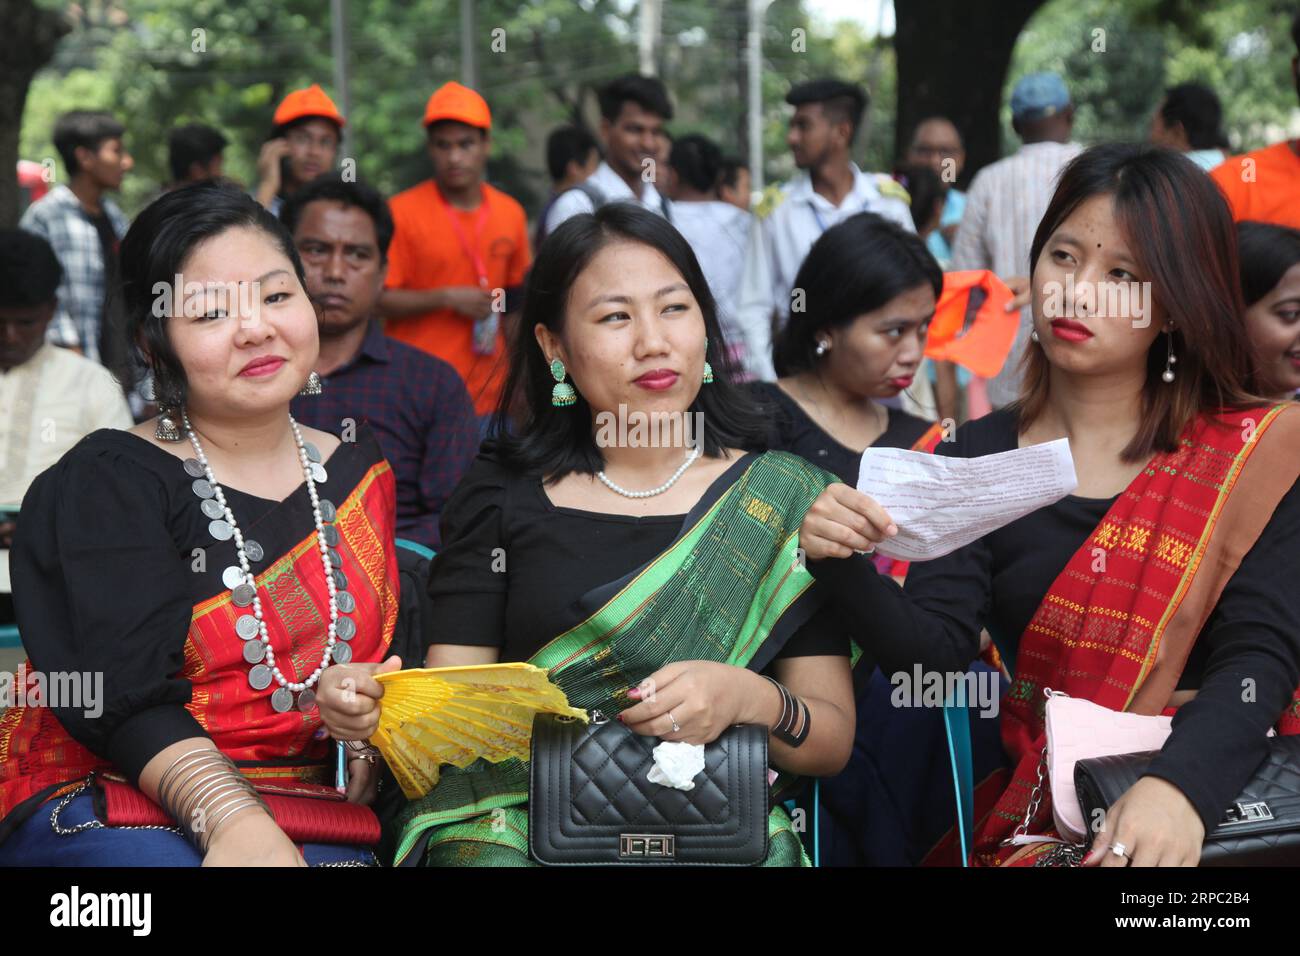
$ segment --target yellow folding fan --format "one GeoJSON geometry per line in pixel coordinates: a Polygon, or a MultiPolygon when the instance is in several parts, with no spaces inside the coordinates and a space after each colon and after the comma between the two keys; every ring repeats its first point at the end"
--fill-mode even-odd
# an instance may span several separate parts
{"type": "Polygon", "coordinates": [[[465,767],[480,757],[494,763],[515,757],[528,760],[533,720],[536,713],[550,713],[587,719],[586,711],[569,706],[564,693],[547,679],[547,671],[525,662],[406,670],[375,676],[384,687],[379,728],[370,740],[381,752],[409,800],[424,796],[438,781],[441,764],[465,767]]]}

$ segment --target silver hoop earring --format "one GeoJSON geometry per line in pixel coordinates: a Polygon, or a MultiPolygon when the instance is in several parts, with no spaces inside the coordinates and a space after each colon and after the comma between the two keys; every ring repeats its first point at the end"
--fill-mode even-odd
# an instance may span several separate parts
{"type": "Polygon", "coordinates": [[[1175,379],[1175,375],[1173,367],[1177,360],[1173,350],[1172,337],[1172,329],[1166,332],[1167,340],[1167,356],[1166,367],[1161,376],[1163,381],[1167,384],[1172,383],[1175,379]]]}

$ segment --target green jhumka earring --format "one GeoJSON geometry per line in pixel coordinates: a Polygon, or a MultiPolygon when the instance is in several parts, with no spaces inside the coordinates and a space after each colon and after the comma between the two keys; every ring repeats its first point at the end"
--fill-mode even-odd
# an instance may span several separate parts
{"type": "Polygon", "coordinates": [[[556,407],[563,407],[572,406],[576,401],[576,393],[572,386],[564,381],[566,374],[565,366],[559,358],[554,358],[550,364],[550,371],[556,383],[553,388],[551,397],[552,405],[556,407]]]}
{"type": "Polygon", "coordinates": [[[703,384],[711,384],[714,380],[714,374],[710,363],[706,360],[704,364],[703,375],[703,384]]]}

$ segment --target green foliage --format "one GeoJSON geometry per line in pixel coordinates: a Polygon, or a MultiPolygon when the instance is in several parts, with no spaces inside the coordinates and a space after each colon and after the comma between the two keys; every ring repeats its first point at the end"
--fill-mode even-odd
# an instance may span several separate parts
{"type": "MultiPolygon", "coordinates": [[[[58,113],[74,107],[109,108],[125,121],[136,168],[125,184],[124,207],[134,212],[166,181],[166,132],[175,125],[198,120],[220,128],[232,142],[225,155],[228,174],[252,188],[258,150],[268,132],[275,104],[291,89],[318,81],[334,96],[329,4],[320,0],[92,0],[53,62],[33,83],[22,126],[21,156],[38,160],[53,155],[49,132],[58,113]]],[[[1052,0],[1030,23],[1017,45],[1008,84],[1032,69],[1064,72],[1079,103],[1078,138],[1145,137],[1151,111],[1165,86],[1190,78],[1209,82],[1223,97],[1233,140],[1249,147],[1275,138],[1297,104],[1289,80],[1288,0],[1052,0]],[[1092,52],[1093,29],[1105,29],[1106,52],[1092,52]]],[[[480,87],[494,112],[494,146],[488,176],[536,212],[546,195],[543,143],[549,129],[577,118],[598,125],[594,90],[603,82],[638,65],[636,0],[477,0],[475,48],[480,87]]],[[[355,159],[359,174],[390,194],[428,176],[421,119],[425,102],[437,85],[460,76],[458,0],[349,0],[351,98],[345,155],[355,159]]],[[[782,101],[792,83],[829,74],[863,83],[873,95],[868,121],[855,147],[855,158],[866,170],[890,168],[897,89],[892,44],[867,38],[854,23],[814,28],[802,0],[777,0],[768,10],[763,37],[763,140],[769,181],[794,172],[784,141],[790,108],[782,101]]],[[[658,69],[675,99],[674,133],[704,132],[731,154],[746,154],[746,0],[663,0],[658,69]]],[[[1014,144],[1007,117],[1006,142],[1014,144]]]]}
{"type": "Polygon", "coordinates": [[[1146,140],[1151,116],[1167,87],[1186,81],[1205,82],[1223,101],[1226,131],[1235,148],[1254,148],[1281,137],[1297,106],[1296,93],[1291,83],[1290,60],[1294,53],[1288,26],[1296,8],[1287,0],[1218,0],[1212,5],[1185,0],[1052,0],[1032,19],[1019,37],[1012,61],[1003,106],[1004,144],[1009,150],[1017,142],[1005,102],[1015,82],[1026,73],[1054,69],[1066,79],[1076,103],[1076,138],[1084,143],[1112,139],[1146,140]]]}

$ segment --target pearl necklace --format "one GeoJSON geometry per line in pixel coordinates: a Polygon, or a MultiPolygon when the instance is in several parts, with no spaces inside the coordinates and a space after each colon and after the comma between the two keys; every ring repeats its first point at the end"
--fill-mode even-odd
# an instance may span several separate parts
{"type": "Polygon", "coordinates": [[[655,488],[644,491],[630,491],[623,488],[609,479],[603,470],[597,472],[597,478],[609,489],[625,497],[636,499],[646,498],[656,496],[667,491],[675,484],[694,461],[700,456],[701,452],[698,446],[690,451],[682,464],[667,481],[655,488]]]}
{"type": "MultiPolygon", "coordinates": [[[[329,596],[330,619],[326,644],[320,663],[304,682],[290,682],[278,668],[250,565],[249,552],[254,551],[256,561],[262,559],[261,547],[255,542],[246,543],[186,413],[182,411],[183,424],[213,498],[224,514],[229,533],[222,529],[223,539],[234,538],[240,568],[229,568],[223,580],[231,589],[245,588],[251,591],[252,615],[242,615],[236,626],[239,637],[244,641],[244,658],[252,667],[249,680],[254,690],[265,690],[272,680],[280,685],[271,697],[272,708],[282,713],[293,708],[295,692],[299,710],[306,712],[315,704],[315,692],[311,690],[332,660],[343,664],[352,658],[350,644],[337,642],[351,640],[356,627],[350,618],[342,618],[345,633],[341,633],[336,573],[326,535],[321,503],[316,487],[317,474],[323,482],[327,473],[319,461],[313,462],[296,421],[290,416],[290,422],[312,506],[317,541],[329,596]],[[233,585],[229,582],[236,577],[240,579],[233,585]]],[[[247,605],[237,593],[235,604],[247,605]]]]}

